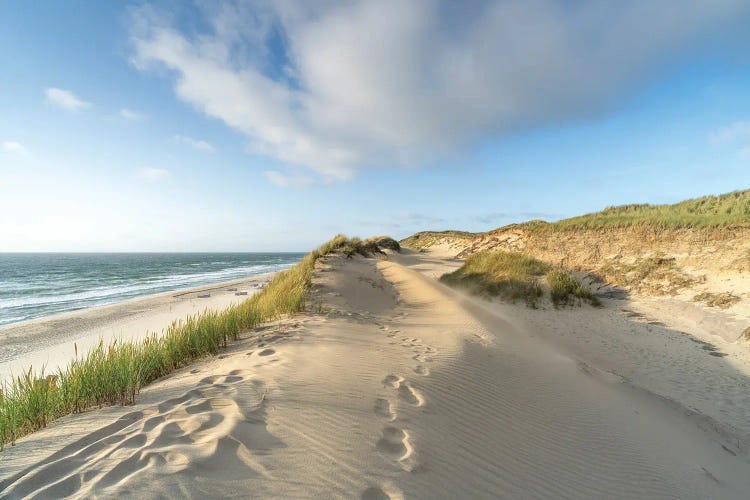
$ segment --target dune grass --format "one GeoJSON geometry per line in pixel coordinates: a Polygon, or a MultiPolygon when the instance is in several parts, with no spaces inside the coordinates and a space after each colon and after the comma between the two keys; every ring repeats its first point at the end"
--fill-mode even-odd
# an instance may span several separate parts
{"type": "Polygon", "coordinates": [[[379,236],[370,238],[366,240],[362,240],[358,238],[352,238],[342,245],[340,249],[347,258],[352,258],[356,255],[361,255],[365,257],[369,257],[378,254],[384,254],[382,247],[400,252],[400,244],[395,240],[387,236],[379,236]]]}
{"type": "Polygon", "coordinates": [[[402,251],[399,242],[388,236],[376,236],[367,239],[363,242],[367,245],[375,245],[380,248],[385,248],[398,252],[402,251]]]}
{"type": "Polygon", "coordinates": [[[278,274],[262,291],[241,303],[219,312],[208,311],[173,323],[160,335],[153,333],[142,341],[102,343],[80,358],[76,348],[75,359],[55,374],[46,375],[44,369],[36,373],[31,367],[24,374],[4,384],[0,393],[0,449],[7,443],[14,444],[17,438],[44,427],[51,421],[65,415],[84,411],[91,408],[117,404],[123,405],[132,404],[143,386],[200,358],[216,353],[230,341],[237,340],[240,333],[266,322],[304,309],[316,261],[321,257],[333,252],[351,250],[368,255],[379,249],[377,242],[365,243],[339,235],[308,254],[295,266],[278,274]]]}
{"type": "Polygon", "coordinates": [[[493,297],[498,296],[503,299],[514,303],[521,300],[531,307],[536,307],[538,301],[543,293],[539,280],[549,269],[549,265],[538,260],[519,253],[507,252],[480,252],[469,257],[461,268],[453,272],[441,276],[440,280],[448,285],[462,287],[475,294],[493,297]]]}
{"type": "Polygon", "coordinates": [[[536,230],[597,229],[620,227],[633,227],[642,226],[672,229],[687,228],[711,228],[731,226],[750,226],[750,190],[742,190],[716,196],[708,196],[687,200],[674,204],[655,205],[647,204],[635,204],[605,208],[603,211],[562,220],[554,223],[531,224],[527,229],[536,230]]]}
{"type": "Polygon", "coordinates": [[[579,304],[583,301],[595,306],[600,305],[600,301],[578,281],[565,270],[555,268],[544,262],[520,253],[496,251],[485,251],[470,256],[460,269],[444,275],[439,280],[451,286],[464,288],[472,293],[489,297],[496,297],[514,303],[522,299],[529,307],[536,308],[544,293],[543,280],[549,285],[550,299],[555,307],[579,304]]]}
{"type": "Polygon", "coordinates": [[[553,304],[556,308],[562,305],[574,305],[576,300],[581,301],[585,301],[594,306],[598,306],[602,304],[597,297],[596,297],[577,280],[566,271],[561,269],[552,269],[546,275],[546,280],[550,288],[550,297],[553,304]]]}
{"type": "Polygon", "coordinates": [[[443,238],[470,240],[474,238],[479,233],[474,233],[462,231],[448,230],[446,231],[427,231],[419,232],[400,241],[401,246],[417,250],[429,246],[443,238]]]}

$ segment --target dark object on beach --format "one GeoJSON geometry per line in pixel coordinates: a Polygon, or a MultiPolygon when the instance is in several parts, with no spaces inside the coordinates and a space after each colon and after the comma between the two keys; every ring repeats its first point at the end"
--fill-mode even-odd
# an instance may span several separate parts
{"type": "Polygon", "coordinates": [[[229,291],[233,292],[237,291],[237,288],[228,288],[227,291],[229,291]]]}
{"type": "Polygon", "coordinates": [[[235,295],[237,296],[241,296],[246,295],[249,293],[246,291],[239,291],[241,292],[236,292],[235,295]]]}
{"type": "Polygon", "coordinates": [[[210,294],[201,294],[203,295],[198,295],[197,298],[209,298],[210,296],[210,294]]]}

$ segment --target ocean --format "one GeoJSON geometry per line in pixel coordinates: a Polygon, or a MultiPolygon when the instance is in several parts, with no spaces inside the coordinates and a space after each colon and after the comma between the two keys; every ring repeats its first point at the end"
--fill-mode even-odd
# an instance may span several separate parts
{"type": "Polygon", "coordinates": [[[290,267],[304,257],[303,253],[72,253],[65,254],[44,253],[0,253],[0,325],[38,318],[54,314],[124,301],[132,298],[185,288],[201,286],[280,270],[290,267]]]}

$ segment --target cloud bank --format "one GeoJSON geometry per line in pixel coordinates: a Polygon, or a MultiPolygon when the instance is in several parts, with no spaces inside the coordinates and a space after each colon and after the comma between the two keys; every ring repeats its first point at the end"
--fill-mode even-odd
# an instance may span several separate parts
{"type": "Polygon", "coordinates": [[[532,127],[561,124],[598,116],[617,106],[623,96],[658,77],[664,65],[706,41],[720,45],[732,39],[732,30],[750,21],[750,3],[741,0],[669,1],[634,0],[626,2],[518,0],[473,2],[376,0],[309,2],[288,0],[270,3],[265,1],[204,3],[190,14],[201,16],[205,22],[178,23],[148,9],[134,10],[132,31],[133,63],[139,70],[154,70],[173,79],[176,96],[210,117],[217,118],[247,137],[249,150],[289,164],[310,168],[326,180],[348,179],[360,168],[416,165],[444,155],[456,153],[477,142],[532,127]]]}

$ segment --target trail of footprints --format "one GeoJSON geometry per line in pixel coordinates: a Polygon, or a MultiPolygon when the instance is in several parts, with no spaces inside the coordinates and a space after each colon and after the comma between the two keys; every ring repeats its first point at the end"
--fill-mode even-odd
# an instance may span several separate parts
{"type": "MultiPolygon", "coordinates": [[[[382,380],[382,384],[393,391],[394,398],[376,398],[373,409],[374,413],[387,421],[375,446],[378,452],[395,462],[406,471],[413,472],[417,469],[415,450],[408,431],[398,426],[398,407],[405,404],[414,407],[421,407],[425,405],[425,398],[412,381],[399,374],[388,374],[382,380]]],[[[411,358],[417,363],[412,368],[414,375],[422,377],[430,375],[430,368],[426,365],[432,361],[437,352],[435,348],[423,344],[420,339],[401,335],[399,330],[392,330],[387,326],[380,326],[381,330],[385,331],[391,345],[399,345],[410,350],[412,354],[411,358]]],[[[394,498],[379,488],[371,487],[363,493],[362,498],[394,498]]]]}

